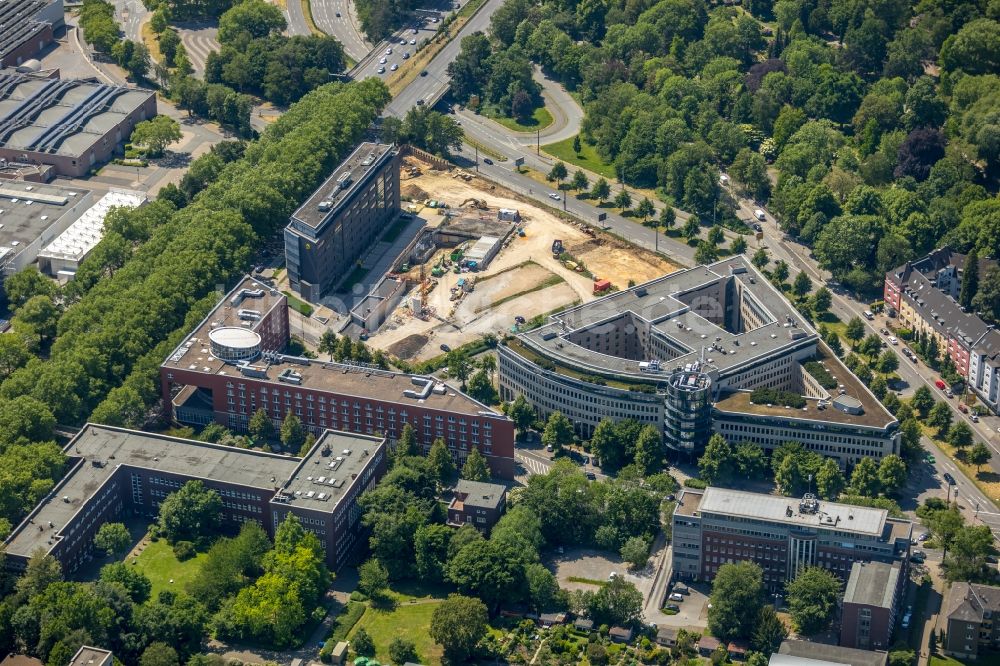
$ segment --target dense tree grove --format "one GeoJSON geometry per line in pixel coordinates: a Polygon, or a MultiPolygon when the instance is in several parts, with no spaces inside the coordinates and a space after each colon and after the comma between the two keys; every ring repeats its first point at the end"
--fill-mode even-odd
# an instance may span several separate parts
{"type": "Polygon", "coordinates": [[[579,2],[509,0],[493,15],[490,34],[468,36],[450,70],[454,94],[464,103],[473,98],[508,111],[515,95],[533,96],[532,62],[579,94],[586,112],[582,135],[628,184],[657,188],[665,199],[703,217],[718,205],[717,218],[726,219],[732,211],[718,187],[718,170],[726,168],[739,188],[770,203],[786,231],[815,246],[816,256],[836,279],[859,291],[875,291],[884,271],[944,243],[995,257],[1000,249],[1000,200],[995,197],[1000,160],[996,109],[1000,100],[1000,61],[986,44],[1000,36],[1000,24],[985,2],[847,2],[843,0],[766,0],[736,7],[691,0],[579,2]]]}
{"type": "MultiPolygon", "coordinates": [[[[216,288],[244,274],[261,245],[355,144],[389,97],[383,84],[373,80],[357,84],[328,84],[306,96],[268,129],[260,140],[231,152],[229,162],[215,150],[196,160],[191,172],[210,162],[214,172],[189,197],[169,195],[135,211],[120,211],[109,217],[106,236],[83,263],[77,277],[60,296],[55,314],[54,339],[46,340],[47,358],[28,357],[0,383],[0,422],[15,426],[0,433],[0,529],[5,531],[50,489],[62,471],[64,458],[56,445],[20,446],[24,441],[45,442],[55,423],[80,424],[87,420],[134,427],[143,425],[159,396],[158,365],[219,298],[216,288]],[[14,418],[23,407],[37,410],[38,420],[14,418]]],[[[54,303],[55,294],[33,296],[54,303]]]]}

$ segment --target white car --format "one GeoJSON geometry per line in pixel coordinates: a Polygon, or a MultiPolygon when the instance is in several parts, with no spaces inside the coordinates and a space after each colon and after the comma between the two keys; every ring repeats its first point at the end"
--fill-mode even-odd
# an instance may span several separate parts
{"type": "Polygon", "coordinates": [[[436,17],[432,17],[431,20],[432,23],[436,23],[439,22],[439,19],[436,17]]]}
{"type": "Polygon", "coordinates": [[[898,343],[898,339],[894,336],[889,335],[888,339],[891,345],[897,345],[898,343]]]}
{"type": "Polygon", "coordinates": [[[414,35],[418,34],[418,30],[416,28],[412,28],[414,29],[411,29],[411,34],[415,34],[414,35]]]}
{"type": "Polygon", "coordinates": [[[385,64],[387,63],[387,58],[384,56],[380,58],[379,63],[384,65],[385,64]]]}
{"type": "Polygon", "coordinates": [[[398,64],[394,63],[390,66],[391,71],[395,71],[398,70],[398,64]]]}
{"type": "Polygon", "coordinates": [[[385,54],[387,55],[391,55],[393,52],[392,48],[390,47],[386,49],[385,54]]]}
{"type": "Polygon", "coordinates": [[[561,200],[561,196],[555,193],[551,193],[548,195],[550,199],[557,201],[561,200]]]}
{"type": "Polygon", "coordinates": [[[678,593],[672,593],[668,596],[671,601],[682,602],[684,601],[684,596],[678,593]]]}
{"type": "Polygon", "coordinates": [[[416,44],[416,40],[415,39],[412,39],[408,41],[410,45],[414,45],[416,44]]]}
{"type": "Polygon", "coordinates": [[[401,45],[405,45],[407,44],[407,40],[405,38],[401,38],[400,43],[401,45]]]}

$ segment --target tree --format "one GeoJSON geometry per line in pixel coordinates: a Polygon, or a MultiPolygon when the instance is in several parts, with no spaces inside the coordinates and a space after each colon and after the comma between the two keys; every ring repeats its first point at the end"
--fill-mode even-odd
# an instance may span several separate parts
{"type": "Polygon", "coordinates": [[[699,477],[709,485],[724,484],[729,481],[736,467],[732,449],[724,437],[717,433],[712,435],[706,445],[704,452],[698,461],[699,477]]]}
{"type": "Polygon", "coordinates": [[[676,222],[676,213],[673,207],[668,202],[660,212],[659,221],[659,225],[667,229],[672,228],[676,222]]]}
{"type": "Polygon", "coordinates": [[[284,15],[279,7],[261,0],[243,0],[227,10],[220,16],[218,26],[218,38],[221,44],[226,45],[237,43],[244,44],[250,40],[265,38],[280,34],[287,27],[284,15]]]}
{"type": "Polygon", "coordinates": [[[654,215],[656,211],[653,202],[648,197],[644,197],[639,203],[635,210],[635,214],[642,218],[644,225],[648,219],[654,215]]]}
{"type": "Polygon", "coordinates": [[[898,454],[892,454],[883,458],[879,464],[878,475],[879,481],[881,485],[882,492],[886,494],[893,494],[903,487],[906,481],[907,473],[907,468],[903,459],[898,454]]]}
{"type": "Polygon", "coordinates": [[[458,350],[451,350],[447,356],[447,363],[449,376],[459,379],[461,382],[462,391],[466,391],[466,382],[471,373],[472,367],[467,355],[463,352],[458,350]]]}
{"type": "Polygon", "coordinates": [[[572,146],[575,155],[580,155],[582,148],[582,146],[579,134],[574,135],[572,146]]]}
{"type": "Polygon", "coordinates": [[[153,642],[144,650],[139,661],[139,666],[179,666],[179,658],[176,650],[169,645],[163,642],[153,642]]]}
{"type": "Polygon", "coordinates": [[[629,537],[621,547],[620,552],[622,559],[630,564],[632,568],[637,569],[644,567],[649,559],[649,551],[650,545],[646,540],[641,537],[629,537]]]}
{"type": "Polygon", "coordinates": [[[590,441],[590,450],[601,462],[602,467],[610,471],[617,471],[626,463],[626,447],[619,434],[619,430],[616,426],[615,422],[606,418],[600,421],[594,431],[590,441]]]}
{"type": "Polygon", "coordinates": [[[168,116],[160,115],[150,120],[141,122],[137,124],[131,136],[131,142],[138,145],[145,146],[148,154],[152,157],[160,157],[167,146],[181,140],[182,136],[178,122],[168,116]]]}
{"type": "Polygon", "coordinates": [[[978,290],[979,276],[979,263],[977,250],[974,246],[969,252],[965,261],[959,297],[959,303],[963,308],[968,309],[972,307],[973,300],[978,290]]]}
{"type": "Polygon", "coordinates": [[[713,263],[718,260],[718,253],[714,245],[706,241],[700,241],[696,248],[694,258],[695,264],[700,265],[704,265],[713,263]]]}
{"type": "Polygon", "coordinates": [[[358,570],[359,576],[358,589],[363,593],[373,599],[379,599],[384,595],[389,583],[389,573],[385,566],[376,558],[373,557],[367,560],[359,566],[358,570]]]}
{"type": "Polygon", "coordinates": [[[615,206],[619,208],[623,215],[627,209],[631,207],[632,203],[632,197],[624,187],[616,194],[614,201],[615,206]]]}
{"type": "Polygon", "coordinates": [[[812,634],[822,630],[828,625],[836,608],[841,590],[841,584],[838,578],[825,569],[812,565],[801,570],[795,578],[786,585],[788,607],[797,631],[804,634],[812,634]]]}
{"type": "Polygon", "coordinates": [[[989,448],[982,442],[977,442],[969,451],[967,459],[969,463],[975,465],[977,470],[977,475],[981,470],[982,466],[990,461],[992,457],[992,454],[989,448]]]}
{"type": "Polygon", "coordinates": [[[329,355],[329,360],[332,361],[338,344],[338,340],[334,331],[327,329],[321,335],[317,350],[320,353],[325,353],[329,355]]]}
{"type": "Polygon", "coordinates": [[[697,237],[700,232],[700,222],[696,215],[690,215],[683,225],[681,232],[686,239],[691,240],[697,237]]]}
{"type": "Polygon", "coordinates": [[[94,540],[95,547],[106,552],[109,557],[123,554],[131,543],[131,536],[127,528],[123,523],[116,522],[102,524],[95,535],[94,540]]]}
{"type": "Polygon", "coordinates": [[[839,465],[835,459],[826,457],[816,474],[815,478],[817,491],[820,497],[827,499],[836,500],[847,484],[839,465]]]}
{"type": "Polygon", "coordinates": [[[773,606],[764,604],[759,611],[750,643],[755,651],[765,654],[775,653],[788,634],[787,628],[778,616],[773,606]]]}
{"type": "Polygon", "coordinates": [[[122,562],[112,562],[102,567],[100,571],[100,581],[107,583],[119,583],[125,588],[134,603],[143,603],[148,599],[151,589],[151,582],[142,572],[122,562]]]}
{"type": "Polygon", "coordinates": [[[571,183],[572,189],[582,192],[589,187],[589,180],[583,169],[577,169],[574,173],[571,183]]]}
{"type": "Polygon", "coordinates": [[[745,253],[747,248],[747,243],[743,236],[735,236],[730,243],[730,252],[734,255],[740,255],[745,253]]]}
{"type": "Polygon", "coordinates": [[[415,430],[410,423],[405,423],[400,433],[399,438],[396,443],[396,447],[395,451],[397,459],[412,456],[418,456],[421,452],[421,448],[417,442],[415,430]]]}
{"type": "Polygon", "coordinates": [[[499,400],[499,396],[487,371],[482,368],[472,375],[467,387],[467,393],[474,399],[487,405],[495,404],[499,400]]]}
{"type": "Polygon", "coordinates": [[[963,421],[957,421],[949,430],[947,438],[949,443],[957,449],[961,450],[969,446],[973,443],[973,433],[970,426],[963,421]]]}
{"type": "Polygon", "coordinates": [[[922,418],[926,418],[935,403],[933,396],[929,388],[925,385],[920,385],[916,390],[910,401],[911,407],[919,413],[922,418]]]}
{"type": "Polygon", "coordinates": [[[281,441],[285,448],[291,451],[299,451],[306,439],[307,433],[301,421],[296,415],[289,411],[286,415],[281,427],[280,434],[281,441]]]}
{"type": "Polygon", "coordinates": [[[441,524],[428,524],[418,528],[414,537],[414,545],[416,572],[422,579],[433,582],[441,582],[444,578],[444,568],[447,562],[448,551],[452,533],[451,528],[441,524]]]}
{"type": "Polygon", "coordinates": [[[591,198],[596,198],[601,205],[610,195],[611,189],[607,180],[603,178],[599,178],[594,184],[590,193],[591,198]]]}
{"type": "Polygon", "coordinates": [[[31,298],[40,295],[51,297],[55,297],[59,291],[54,281],[44,275],[34,266],[30,266],[5,278],[3,282],[3,290],[6,295],[10,308],[15,311],[31,298]]]}
{"type": "Polygon", "coordinates": [[[635,442],[635,464],[644,475],[654,474],[662,468],[663,448],[661,431],[653,425],[646,425],[640,432],[635,442]]]}
{"type": "Polygon", "coordinates": [[[159,529],[171,544],[183,540],[196,541],[202,537],[216,534],[221,523],[222,500],[216,491],[206,488],[200,480],[187,481],[179,490],[170,494],[160,505],[159,518],[159,529]]]}
{"type": "Polygon", "coordinates": [[[534,562],[525,566],[525,578],[531,603],[538,612],[543,612],[558,603],[560,590],[556,577],[541,563],[534,562]]]}
{"type": "Polygon", "coordinates": [[[478,448],[473,448],[469,454],[461,471],[461,478],[471,481],[485,482],[490,480],[490,471],[485,458],[479,451],[478,448]]]}
{"type": "Polygon", "coordinates": [[[488,628],[488,608],[478,599],[457,594],[450,594],[448,598],[435,608],[431,620],[429,633],[435,642],[441,645],[445,654],[451,663],[460,663],[472,655],[477,644],[486,635],[488,628]]]}
{"type": "Polygon", "coordinates": [[[898,358],[892,350],[886,348],[879,357],[877,364],[877,370],[884,374],[889,374],[898,369],[899,363],[898,358]]]}
{"type": "Polygon", "coordinates": [[[878,467],[872,458],[865,456],[856,464],[851,475],[851,485],[855,494],[871,497],[877,496],[879,489],[878,467]]]}
{"type": "Polygon", "coordinates": [[[415,643],[408,639],[396,635],[389,644],[388,649],[388,653],[392,663],[400,665],[411,662],[418,662],[418,657],[415,643]]]}
{"type": "Polygon", "coordinates": [[[751,261],[755,267],[762,270],[763,268],[767,266],[770,261],[769,255],[765,249],[762,247],[756,251],[751,259],[751,261]]]}
{"type": "Polygon", "coordinates": [[[832,302],[832,293],[825,287],[821,287],[812,296],[810,305],[814,313],[818,315],[822,314],[828,311],[832,302]]]}
{"type": "Polygon", "coordinates": [[[945,573],[949,581],[973,581],[983,579],[986,566],[987,558],[995,553],[994,541],[989,527],[985,525],[971,526],[963,525],[956,532],[952,540],[946,557],[943,562],[945,573]]]}
{"type": "Polygon", "coordinates": [[[715,247],[721,244],[724,239],[724,234],[721,225],[716,224],[710,227],[706,236],[706,241],[715,247]]]}
{"type": "Polygon", "coordinates": [[[744,442],[736,446],[735,453],[735,460],[736,468],[741,477],[749,479],[759,478],[766,472],[767,466],[766,457],[763,449],[758,445],[748,442],[744,442]]]}
{"type": "Polygon", "coordinates": [[[856,346],[857,343],[864,338],[865,332],[864,324],[860,318],[854,315],[848,322],[845,329],[845,337],[851,342],[852,346],[856,346]]]}
{"type": "Polygon", "coordinates": [[[942,401],[936,403],[927,415],[927,425],[937,428],[939,437],[945,437],[951,425],[953,417],[950,406],[946,403],[942,401]]]}
{"type": "Polygon", "coordinates": [[[253,440],[258,443],[263,443],[273,438],[275,433],[273,424],[267,414],[266,410],[260,407],[253,415],[249,421],[248,426],[248,433],[253,440]]]}
{"type": "Polygon", "coordinates": [[[552,167],[547,177],[548,180],[557,182],[557,189],[561,189],[561,182],[567,178],[568,171],[564,163],[558,160],[552,167]]]}
{"type": "Polygon", "coordinates": [[[456,472],[455,465],[451,455],[443,439],[438,438],[433,442],[428,455],[428,470],[437,483],[441,485],[448,485],[455,476],[456,472]]]}
{"type": "Polygon", "coordinates": [[[20,332],[34,334],[42,345],[55,337],[60,313],[57,307],[49,296],[38,295],[29,299],[16,313],[14,319],[15,334],[19,333],[19,323],[26,329],[20,332]]]}
{"type": "Polygon", "coordinates": [[[598,625],[602,624],[628,626],[642,619],[643,596],[633,583],[627,581],[621,576],[616,576],[596,592],[590,600],[588,607],[589,616],[598,625]]]}
{"type": "Polygon", "coordinates": [[[547,447],[551,446],[554,451],[559,451],[563,446],[572,442],[574,437],[574,433],[572,424],[567,417],[558,411],[550,413],[544,430],[542,434],[542,444],[547,447]]]}
{"type": "Polygon", "coordinates": [[[713,582],[708,619],[709,628],[714,636],[726,641],[738,638],[746,638],[751,635],[754,623],[763,605],[763,574],[759,566],[753,562],[745,561],[734,564],[728,563],[720,566],[713,582]]]}
{"type": "Polygon", "coordinates": [[[374,656],[376,651],[373,639],[364,627],[360,627],[351,638],[350,643],[352,648],[356,654],[370,657],[374,656]]]}
{"type": "Polygon", "coordinates": [[[518,394],[514,401],[510,405],[507,415],[511,418],[519,434],[523,434],[529,430],[536,418],[536,413],[533,407],[527,401],[523,394],[518,394]]]}
{"type": "Polygon", "coordinates": [[[805,271],[800,271],[793,280],[792,289],[794,295],[800,299],[807,295],[812,290],[812,281],[805,271]]]}
{"type": "Polygon", "coordinates": [[[1000,266],[988,269],[980,283],[978,290],[972,301],[972,308],[977,312],[981,313],[987,319],[995,324],[1000,322],[1000,266]]]}

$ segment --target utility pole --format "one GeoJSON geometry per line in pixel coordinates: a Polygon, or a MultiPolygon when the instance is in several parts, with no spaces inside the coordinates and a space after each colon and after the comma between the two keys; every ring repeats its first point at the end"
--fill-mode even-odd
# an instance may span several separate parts
{"type": "Polygon", "coordinates": [[[474,146],[475,150],[475,165],[476,171],[478,174],[479,170],[479,169],[478,146],[474,146]]]}
{"type": "Polygon", "coordinates": [[[536,129],[536,155],[540,156],[540,129],[536,129]]]}

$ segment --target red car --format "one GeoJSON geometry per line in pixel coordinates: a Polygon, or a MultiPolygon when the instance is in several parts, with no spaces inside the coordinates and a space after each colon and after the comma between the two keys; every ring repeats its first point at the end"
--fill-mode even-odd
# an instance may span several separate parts
{"type": "Polygon", "coordinates": [[[947,387],[944,381],[940,379],[936,379],[934,383],[937,388],[943,390],[947,387]]]}

